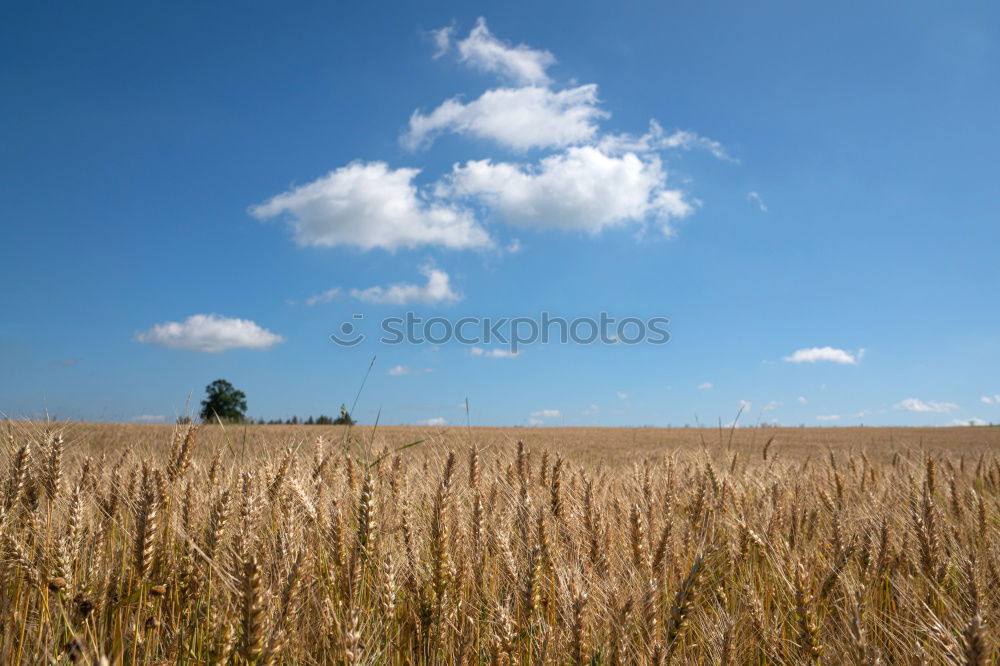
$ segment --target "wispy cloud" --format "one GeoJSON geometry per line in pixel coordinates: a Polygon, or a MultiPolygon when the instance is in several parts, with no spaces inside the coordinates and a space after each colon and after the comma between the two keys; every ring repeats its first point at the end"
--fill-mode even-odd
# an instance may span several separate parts
{"type": "Polygon", "coordinates": [[[169,322],[158,324],[147,330],[135,334],[135,339],[140,342],[171,348],[213,353],[242,348],[251,349],[265,349],[284,341],[283,337],[265,329],[252,321],[243,319],[221,317],[214,314],[198,314],[188,317],[184,322],[169,322]]]}
{"type": "Polygon", "coordinates": [[[817,416],[816,419],[817,421],[826,422],[830,422],[837,421],[841,419],[841,415],[832,414],[834,415],[825,415],[817,416]]]}
{"type": "Polygon", "coordinates": [[[497,74],[515,83],[525,85],[545,85],[550,82],[546,70],[557,61],[549,51],[532,48],[524,44],[512,45],[497,38],[490,32],[484,18],[480,17],[466,38],[458,41],[453,40],[454,29],[445,28],[434,33],[438,57],[448,52],[453,44],[457,52],[459,60],[479,70],[497,74]]]}
{"type": "Polygon", "coordinates": [[[432,373],[435,369],[430,367],[420,368],[414,368],[404,365],[396,365],[387,370],[386,374],[390,376],[401,376],[422,373],[432,373]]]}
{"type": "Polygon", "coordinates": [[[984,404],[993,405],[1000,404],[1000,395],[993,395],[991,396],[982,396],[979,400],[984,404]]]}
{"type": "Polygon", "coordinates": [[[355,299],[370,303],[383,304],[402,305],[418,303],[427,305],[452,304],[461,300],[463,296],[452,289],[449,275],[445,271],[430,267],[423,267],[420,272],[428,279],[425,285],[418,285],[407,283],[398,283],[386,287],[376,286],[363,289],[352,289],[349,294],[355,299]]]}
{"type": "Polygon", "coordinates": [[[435,45],[436,49],[432,59],[437,59],[445,55],[451,47],[455,29],[453,25],[430,31],[429,35],[435,45]]]}
{"type": "Polygon", "coordinates": [[[669,150],[706,150],[718,159],[731,162],[739,162],[728,154],[722,144],[689,130],[677,130],[668,134],[656,120],[650,120],[648,132],[638,136],[627,133],[603,135],[596,145],[603,151],[610,154],[637,153],[641,154],[669,150]]]}
{"type": "Polygon", "coordinates": [[[801,404],[805,405],[808,401],[807,400],[804,396],[798,396],[797,401],[801,404]]]}
{"type": "Polygon", "coordinates": [[[163,415],[144,414],[130,418],[130,422],[135,423],[154,424],[166,422],[166,417],[163,415]]]}
{"type": "Polygon", "coordinates": [[[893,409],[915,412],[946,413],[959,408],[957,404],[946,402],[924,401],[917,398],[907,398],[893,406],[893,409]]]}
{"type": "Polygon", "coordinates": [[[515,358],[519,356],[521,352],[514,352],[504,349],[497,348],[487,350],[480,347],[472,346],[469,351],[471,356],[493,358],[515,358]]]}
{"type": "Polygon", "coordinates": [[[710,382],[703,382],[697,387],[701,390],[709,390],[713,388],[713,384],[710,382]]]}
{"type": "Polygon", "coordinates": [[[442,417],[435,417],[416,422],[416,425],[427,426],[442,426],[447,425],[447,420],[442,417]]]}
{"type": "Polygon", "coordinates": [[[600,410],[597,404],[590,404],[582,413],[582,415],[587,416],[596,415],[600,410]]]}
{"type": "Polygon", "coordinates": [[[618,398],[622,400],[626,400],[629,398],[629,394],[627,392],[621,391],[617,391],[616,394],[618,398]]]}
{"type": "Polygon", "coordinates": [[[752,191],[748,193],[748,199],[756,204],[761,212],[767,212],[768,209],[762,198],[757,191],[752,191]]]}
{"type": "Polygon", "coordinates": [[[333,301],[341,295],[342,291],[340,287],[333,287],[327,290],[311,296],[306,299],[306,305],[311,307],[321,303],[327,303],[333,301]]]}
{"type": "Polygon", "coordinates": [[[988,425],[987,421],[980,418],[972,417],[973,418],[959,419],[955,419],[951,421],[949,425],[954,426],[983,426],[988,425]]]}
{"type": "Polygon", "coordinates": [[[537,419],[545,419],[562,418],[562,411],[555,409],[543,409],[533,412],[532,412],[531,416],[537,419]]]}
{"type": "Polygon", "coordinates": [[[882,414],[887,411],[884,409],[864,409],[853,415],[856,418],[865,418],[869,416],[882,414]]]}
{"type": "Polygon", "coordinates": [[[859,363],[865,354],[865,349],[859,349],[856,353],[842,349],[825,346],[799,349],[783,359],[787,362],[796,363],[805,363],[828,362],[843,364],[855,365],[859,363]]]}

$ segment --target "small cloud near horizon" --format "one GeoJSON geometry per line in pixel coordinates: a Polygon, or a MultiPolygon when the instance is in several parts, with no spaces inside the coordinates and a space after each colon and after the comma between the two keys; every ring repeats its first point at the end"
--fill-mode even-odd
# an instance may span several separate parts
{"type": "Polygon", "coordinates": [[[790,355],[783,358],[784,361],[792,363],[806,363],[829,362],[840,364],[857,365],[863,357],[866,351],[863,347],[855,353],[847,350],[827,346],[798,349],[790,355]]]}
{"type": "Polygon", "coordinates": [[[892,407],[893,409],[913,412],[946,413],[959,408],[957,404],[947,402],[925,401],[912,397],[903,400],[892,407]]]}
{"type": "Polygon", "coordinates": [[[157,415],[146,414],[133,417],[128,420],[133,423],[152,424],[166,423],[166,417],[163,415],[157,415]]]}

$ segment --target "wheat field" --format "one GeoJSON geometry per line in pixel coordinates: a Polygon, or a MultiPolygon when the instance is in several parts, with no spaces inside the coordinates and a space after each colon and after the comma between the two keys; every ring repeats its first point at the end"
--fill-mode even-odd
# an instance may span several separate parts
{"type": "Polygon", "coordinates": [[[994,630],[1000,590],[1000,428],[875,429],[599,429],[144,426],[7,422],[0,489],[3,560],[0,566],[0,664],[112,664],[988,664],[997,657],[994,630]]]}

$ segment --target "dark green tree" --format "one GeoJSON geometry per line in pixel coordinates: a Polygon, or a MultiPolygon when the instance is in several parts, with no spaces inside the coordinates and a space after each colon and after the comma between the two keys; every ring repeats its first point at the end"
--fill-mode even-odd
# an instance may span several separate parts
{"type": "Polygon", "coordinates": [[[213,422],[218,419],[224,422],[237,423],[244,421],[247,408],[246,396],[244,392],[237,390],[232,384],[225,380],[219,379],[206,386],[206,399],[202,401],[201,419],[206,422],[213,422]]]}
{"type": "Polygon", "coordinates": [[[352,425],[356,424],[346,408],[346,405],[341,405],[340,416],[336,418],[333,422],[334,425],[352,425]]]}

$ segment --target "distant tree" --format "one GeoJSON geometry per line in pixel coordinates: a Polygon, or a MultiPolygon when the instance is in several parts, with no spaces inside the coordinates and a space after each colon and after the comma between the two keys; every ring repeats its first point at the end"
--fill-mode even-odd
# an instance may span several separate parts
{"type": "Polygon", "coordinates": [[[191,416],[178,416],[175,422],[179,425],[186,425],[191,424],[192,420],[191,416]]]}
{"type": "Polygon", "coordinates": [[[316,425],[331,425],[334,423],[334,419],[329,416],[321,414],[316,420],[316,425]]]}
{"type": "Polygon", "coordinates": [[[219,379],[206,386],[206,399],[202,401],[201,419],[206,422],[211,422],[218,419],[224,422],[238,423],[244,421],[247,408],[246,396],[244,392],[235,389],[232,384],[225,380],[219,379]]]}
{"type": "Polygon", "coordinates": [[[303,423],[306,425],[314,425],[314,421],[312,416],[309,416],[307,420],[303,423]]]}
{"type": "Polygon", "coordinates": [[[346,408],[346,405],[342,405],[340,411],[340,416],[336,418],[333,422],[334,425],[352,425],[356,424],[346,408]]]}

